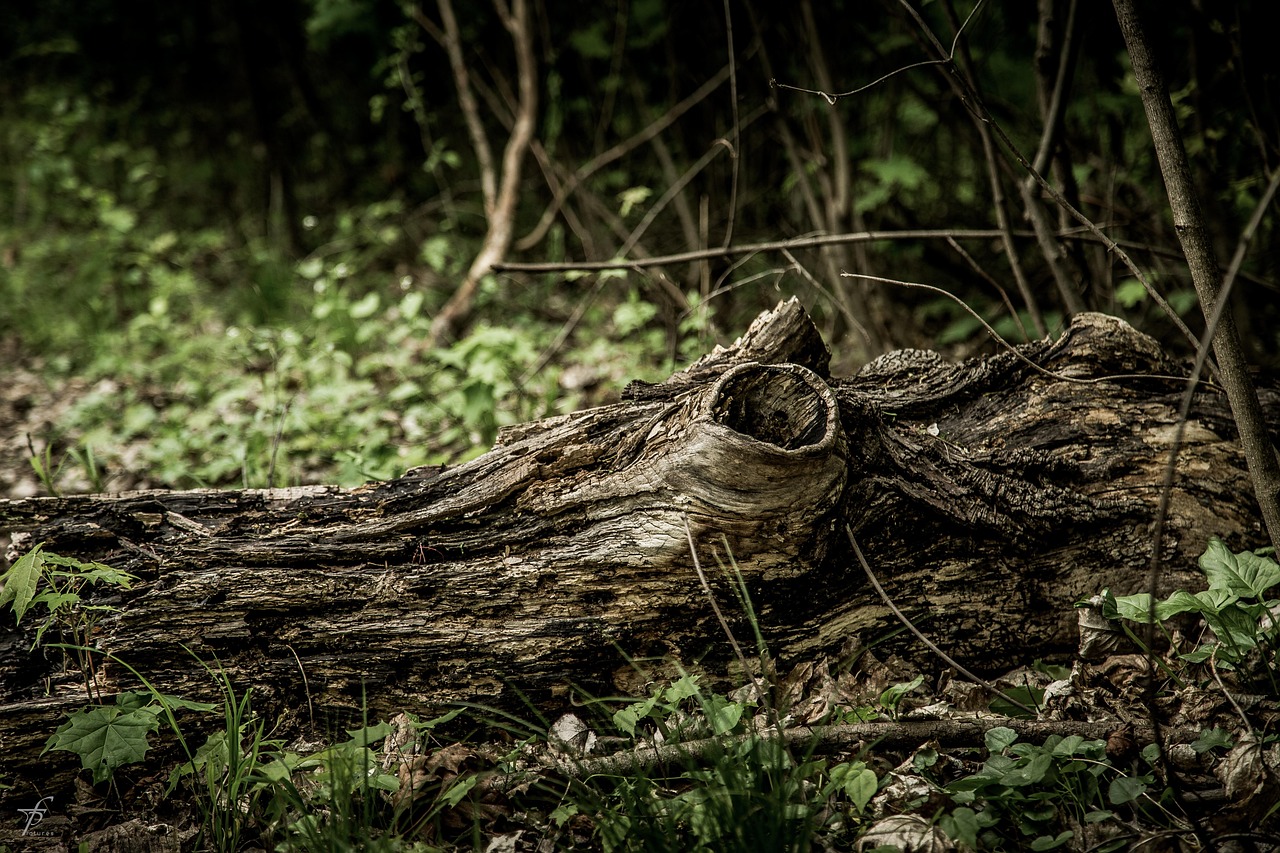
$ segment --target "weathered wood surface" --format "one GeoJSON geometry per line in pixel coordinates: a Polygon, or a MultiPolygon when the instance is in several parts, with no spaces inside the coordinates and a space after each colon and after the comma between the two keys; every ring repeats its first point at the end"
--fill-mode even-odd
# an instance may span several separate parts
{"type": "MultiPolygon", "coordinates": [[[[1145,588],[1158,486],[1175,426],[1182,371],[1154,343],[1115,318],[1082,314],[1060,339],[954,365],[931,353],[904,351],[877,360],[849,379],[830,378],[826,347],[794,300],[762,316],[742,339],[659,385],[629,385],[622,403],[508,429],[491,452],[451,471],[423,471],[351,491],[325,487],[241,492],[158,492],[0,502],[0,530],[21,531],[15,548],[45,542],[47,550],[111,563],[142,578],[101,627],[96,644],[141,670],[168,693],[207,696],[213,685],[190,653],[218,662],[234,680],[278,708],[421,710],[457,699],[509,705],[563,701],[570,682],[598,693],[631,689],[634,671],[623,655],[723,666],[729,650],[692,567],[686,523],[723,605],[733,597],[713,566],[731,551],[749,587],[774,654],[793,660],[877,640],[896,627],[851,557],[843,527],[848,522],[891,596],[945,649],[972,668],[989,668],[1072,652],[1076,642],[1072,603],[1108,585],[1121,594],[1145,588]]],[[[1164,549],[1166,587],[1194,584],[1195,557],[1214,534],[1239,547],[1263,541],[1225,399],[1210,390],[1199,393],[1187,431],[1164,549]]],[[[84,701],[76,678],[61,673],[58,653],[29,652],[33,631],[0,623],[0,774],[29,765],[62,713],[84,701]]],[[[130,682],[122,668],[107,662],[98,677],[105,690],[130,682]]],[[[1275,423],[1277,395],[1264,396],[1275,423]]]]}

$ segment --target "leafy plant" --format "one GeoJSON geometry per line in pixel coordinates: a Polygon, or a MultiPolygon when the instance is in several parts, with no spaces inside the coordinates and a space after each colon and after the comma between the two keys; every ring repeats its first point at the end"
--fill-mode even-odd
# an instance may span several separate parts
{"type": "MultiPolygon", "coordinates": [[[[1164,623],[1182,614],[1196,614],[1204,621],[1207,631],[1193,650],[1179,655],[1181,660],[1190,663],[1212,662],[1222,669],[1237,669],[1253,658],[1258,661],[1273,690],[1277,689],[1277,655],[1280,650],[1280,625],[1274,616],[1280,600],[1267,597],[1267,592],[1280,583],[1280,566],[1269,554],[1269,550],[1232,552],[1217,538],[1210,540],[1198,563],[1206,577],[1208,588],[1195,594],[1181,589],[1153,605],[1156,622],[1164,623]]],[[[1146,624],[1151,620],[1152,604],[1150,594],[1144,593],[1118,597],[1104,589],[1102,613],[1109,619],[1146,624]]]]}
{"type": "Polygon", "coordinates": [[[875,773],[859,760],[839,761],[793,754],[778,732],[758,734],[768,726],[752,704],[703,690],[695,676],[686,674],[667,686],[656,686],[645,700],[626,703],[608,717],[615,729],[637,745],[658,743],[678,756],[669,764],[639,764],[624,771],[593,774],[571,785],[550,817],[559,824],[576,815],[589,819],[600,844],[608,851],[659,850],[806,850],[819,838],[851,837],[879,783],[875,773]]]}
{"type": "Polygon", "coordinates": [[[98,562],[86,562],[44,551],[42,545],[38,544],[15,562],[0,578],[0,607],[9,605],[18,623],[34,608],[44,607],[45,614],[38,624],[32,648],[40,646],[49,628],[57,628],[67,649],[73,652],[87,689],[92,690],[93,664],[91,642],[94,629],[103,616],[118,609],[111,605],[90,603],[86,598],[87,588],[101,585],[127,590],[137,578],[132,575],[98,562]]]}
{"type": "Polygon", "coordinates": [[[118,694],[113,705],[98,705],[85,708],[71,714],[49,739],[44,751],[57,750],[72,752],[80,757],[84,769],[92,770],[94,784],[111,779],[116,769],[143,760],[150,746],[150,735],[159,729],[161,715],[183,708],[203,712],[212,711],[215,706],[207,703],[194,702],[171,696],[160,696],[146,692],[125,692],[118,694]]]}
{"type": "MultiPolygon", "coordinates": [[[[1116,769],[1106,755],[1106,742],[1074,736],[1051,736],[1041,745],[1018,743],[1016,732],[1006,727],[995,727],[985,734],[989,756],[979,771],[944,786],[957,807],[942,816],[938,824],[952,838],[974,849],[1002,849],[1007,846],[1035,850],[1052,850],[1073,842],[1090,844],[1090,848],[1104,851],[1123,849],[1129,841],[1117,835],[1124,829],[1120,808],[1157,812],[1163,808],[1149,794],[1155,782],[1154,772],[1126,773],[1116,769]],[[1087,843],[1079,837],[1087,825],[1100,827],[1087,843]]],[[[1149,766],[1156,760],[1151,748],[1142,754],[1149,766]]]]}

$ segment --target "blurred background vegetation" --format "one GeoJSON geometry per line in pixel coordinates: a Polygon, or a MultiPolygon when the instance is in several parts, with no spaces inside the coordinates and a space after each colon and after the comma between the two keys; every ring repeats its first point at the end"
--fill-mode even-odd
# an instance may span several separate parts
{"type": "MultiPolygon", "coordinates": [[[[0,355],[11,376],[0,431],[13,437],[0,456],[35,467],[0,479],[0,493],[150,486],[352,484],[482,453],[502,425],[613,400],[629,378],[657,379],[743,329],[758,311],[796,294],[818,321],[844,373],[886,350],[912,345],[972,356],[991,345],[975,318],[939,294],[839,275],[843,271],[934,285],[956,295],[1012,340],[1054,333],[1077,310],[1116,313],[1183,353],[1188,340],[1117,258],[1047,198],[958,93],[952,74],[965,78],[1002,132],[1029,158],[1043,148],[1044,173],[1064,196],[1121,244],[1193,333],[1203,327],[1171,222],[1147,127],[1110,4],[1094,0],[981,4],[944,0],[920,4],[918,20],[902,2],[686,3],[673,0],[539,0],[528,7],[537,101],[533,140],[523,159],[506,261],[549,262],[642,258],[821,234],[928,229],[933,234],[599,272],[506,272],[484,275],[461,323],[432,345],[432,323],[464,278],[494,220],[482,193],[483,166],[460,103],[441,6],[377,0],[212,0],[195,4],[136,0],[41,0],[0,6],[0,355]],[[928,32],[956,50],[954,64],[938,64],[928,32]],[[1035,239],[1033,214],[1049,231],[1035,239]]],[[[1280,64],[1258,0],[1231,3],[1147,4],[1147,25],[1164,67],[1224,265],[1280,163],[1280,64]]],[[[510,137],[520,95],[515,44],[496,3],[458,3],[457,36],[481,123],[497,160],[510,137]]],[[[1280,221],[1268,212],[1248,248],[1233,299],[1254,364],[1278,367],[1280,221]]]]}

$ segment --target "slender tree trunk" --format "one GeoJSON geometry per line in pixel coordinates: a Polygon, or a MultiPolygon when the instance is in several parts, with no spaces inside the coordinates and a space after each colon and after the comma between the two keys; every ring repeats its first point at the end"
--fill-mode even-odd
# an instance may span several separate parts
{"type": "Polygon", "coordinates": [[[1280,545],[1280,467],[1274,443],[1268,433],[1257,393],[1248,371],[1235,321],[1228,300],[1220,300],[1221,272],[1195,188],[1186,153],[1166,85],[1145,36],[1133,0],[1114,0],[1114,5],[1146,113],[1177,231],[1201,306],[1212,333],[1213,350],[1237,425],[1258,501],[1272,545],[1280,545]]]}

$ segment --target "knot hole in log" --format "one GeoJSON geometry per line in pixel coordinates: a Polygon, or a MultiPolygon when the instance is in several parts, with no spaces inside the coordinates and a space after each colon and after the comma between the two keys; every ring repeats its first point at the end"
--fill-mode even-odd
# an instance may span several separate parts
{"type": "Polygon", "coordinates": [[[827,386],[810,371],[794,366],[773,366],[743,365],[727,373],[718,384],[710,407],[713,417],[725,426],[743,434],[786,450],[796,450],[821,443],[833,430],[834,401],[827,386]]]}

